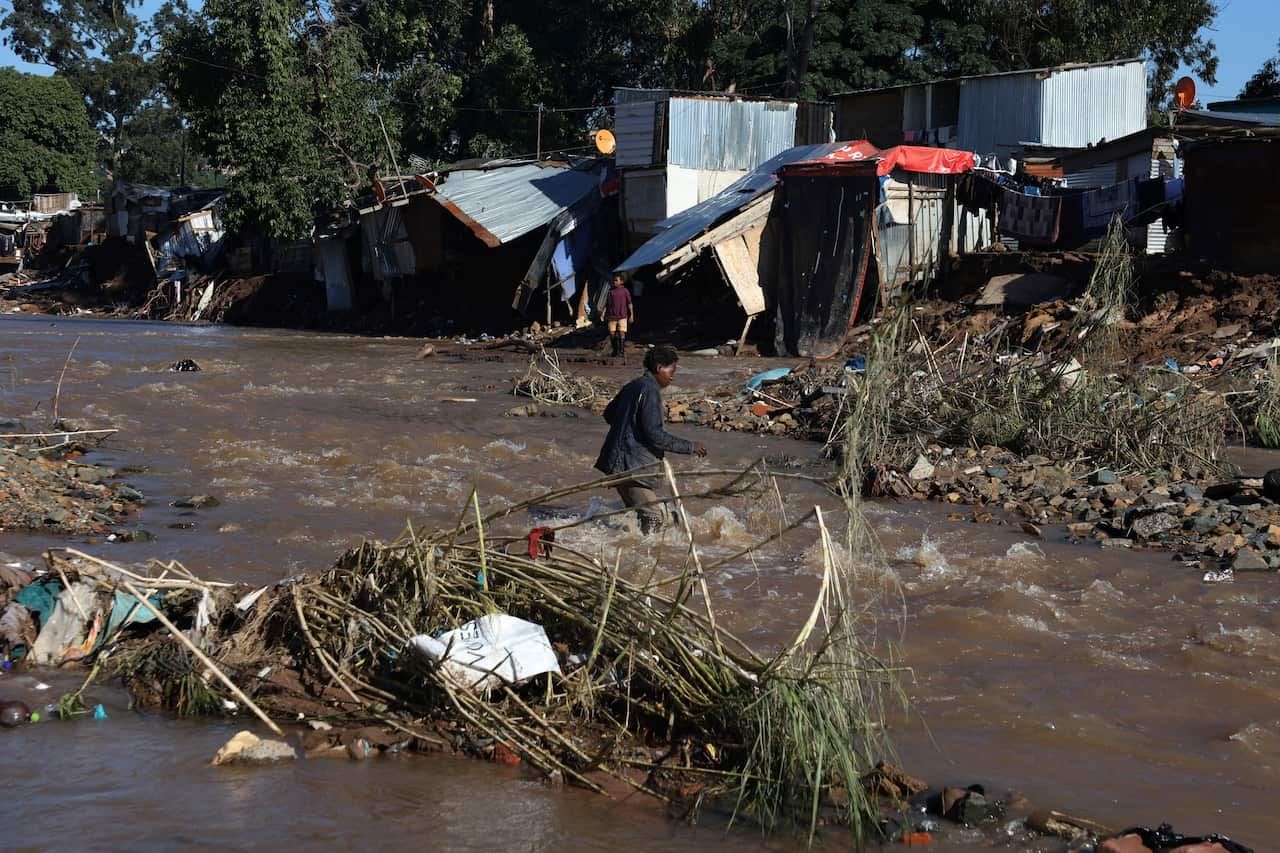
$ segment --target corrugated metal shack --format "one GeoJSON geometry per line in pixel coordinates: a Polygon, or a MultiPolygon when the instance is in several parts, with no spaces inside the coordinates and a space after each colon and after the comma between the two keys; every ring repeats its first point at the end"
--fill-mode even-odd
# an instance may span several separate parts
{"type": "MultiPolygon", "coordinates": [[[[420,304],[426,301],[450,309],[451,319],[491,323],[493,329],[512,321],[504,311],[516,289],[515,308],[530,309],[533,293],[545,291],[548,313],[553,309],[550,293],[557,288],[572,317],[582,303],[579,281],[602,290],[609,267],[608,261],[594,265],[594,235],[607,242],[613,229],[595,227],[605,196],[613,192],[611,162],[600,158],[583,158],[572,161],[475,161],[456,164],[439,172],[385,180],[379,186],[379,196],[358,208],[362,271],[380,285],[382,299],[392,304],[420,304]]],[[[331,310],[344,310],[357,301],[353,295],[353,265],[346,255],[352,248],[349,230],[336,226],[317,233],[318,259],[317,278],[325,282],[331,310]]]]}
{"type": "Polygon", "coordinates": [[[1280,138],[1241,137],[1188,142],[1183,145],[1185,184],[1185,217],[1191,252],[1196,256],[1244,273],[1273,272],[1280,268],[1280,138]]]}
{"type": "Polygon", "coordinates": [[[907,144],[931,144],[1005,157],[1020,157],[1025,144],[1063,148],[1081,148],[1105,140],[1117,139],[1144,129],[1147,117],[1145,62],[1138,59],[1064,66],[965,77],[835,95],[835,129],[840,138],[865,138],[879,147],[907,144]]]}
{"type": "Polygon", "coordinates": [[[811,159],[798,161],[780,168],[776,208],[781,250],[773,293],[776,308],[775,350],[796,355],[826,357],[838,352],[864,305],[875,303],[876,288],[881,295],[902,284],[934,278],[945,270],[948,256],[956,250],[955,179],[972,171],[975,162],[972,153],[927,147],[900,146],[877,151],[863,140],[811,159]]]}
{"type": "Polygon", "coordinates": [[[616,166],[621,170],[623,218],[633,246],[657,232],[659,223],[710,198],[769,159],[795,146],[831,142],[831,104],[824,103],[666,90],[616,88],[615,93],[616,166]]]}

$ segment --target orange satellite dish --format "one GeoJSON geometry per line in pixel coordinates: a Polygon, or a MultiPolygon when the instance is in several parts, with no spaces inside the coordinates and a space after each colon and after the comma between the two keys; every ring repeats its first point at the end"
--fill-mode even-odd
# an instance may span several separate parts
{"type": "Polygon", "coordinates": [[[1177,80],[1174,91],[1174,100],[1180,110],[1184,110],[1188,108],[1195,102],[1196,92],[1196,87],[1194,81],[1189,77],[1185,76],[1177,80]]]}
{"type": "Polygon", "coordinates": [[[613,154],[616,149],[616,140],[612,132],[606,129],[602,129],[595,132],[594,137],[595,146],[600,153],[604,155],[608,155],[613,154]]]}

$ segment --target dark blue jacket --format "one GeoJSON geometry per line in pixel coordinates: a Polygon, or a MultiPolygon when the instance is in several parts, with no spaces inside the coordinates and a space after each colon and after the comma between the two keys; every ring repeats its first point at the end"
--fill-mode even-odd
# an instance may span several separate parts
{"type": "Polygon", "coordinates": [[[605,410],[604,417],[610,428],[595,467],[607,476],[650,465],[664,456],[664,452],[690,454],[693,450],[692,442],[673,436],[664,429],[664,414],[659,385],[653,374],[646,371],[644,375],[630,382],[622,388],[605,410]]]}

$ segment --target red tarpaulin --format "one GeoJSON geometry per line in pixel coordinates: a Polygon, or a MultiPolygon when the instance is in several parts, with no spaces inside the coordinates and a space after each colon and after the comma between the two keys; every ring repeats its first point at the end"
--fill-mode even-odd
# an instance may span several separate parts
{"type": "Polygon", "coordinates": [[[864,140],[846,142],[839,148],[819,158],[794,163],[782,168],[782,172],[814,174],[829,170],[870,170],[873,163],[877,175],[887,175],[897,168],[909,171],[938,174],[955,174],[970,171],[974,165],[973,153],[950,149],[915,146],[898,146],[881,150],[864,140]]]}

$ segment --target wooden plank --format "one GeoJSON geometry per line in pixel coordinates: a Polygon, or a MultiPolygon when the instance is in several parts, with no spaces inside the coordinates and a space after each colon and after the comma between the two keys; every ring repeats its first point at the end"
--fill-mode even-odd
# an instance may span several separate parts
{"type": "Polygon", "coordinates": [[[665,279],[682,266],[696,259],[703,249],[713,246],[761,225],[767,219],[772,206],[773,193],[769,192],[749,204],[732,218],[688,242],[662,259],[657,276],[659,280],[665,279]]]}
{"type": "Polygon", "coordinates": [[[713,250],[723,275],[734,291],[747,315],[752,316],[762,313],[765,309],[765,301],[759,278],[759,265],[760,240],[765,226],[759,225],[746,232],[716,244],[713,250]]]}

